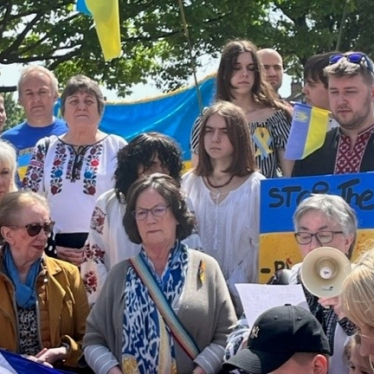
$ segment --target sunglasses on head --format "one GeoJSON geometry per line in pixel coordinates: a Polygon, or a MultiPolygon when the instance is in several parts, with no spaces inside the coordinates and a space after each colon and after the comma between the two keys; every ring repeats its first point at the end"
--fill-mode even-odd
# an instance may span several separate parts
{"type": "Polygon", "coordinates": [[[26,226],[20,226],[12,225],[13,227],[24,228],[25,228],[29,236],[32,237],[36,236],[41,232],[42,228],[46,234],[49,234],[53,229],[54,223],[52,220],[51,222],[42,224],[35,223],[24,225],[26,226]]]}
{"type": "Polygon", "coordinates": [[[329,60],[329,64],[331,65],[337,63],[343,58],[347,59],[348,62],[360,65],[364,61],[366,64],[367,69],[371,72],[374,73],[374,68],[373,63],[367,55],[363,53],[359,52],[351,52],[353,53],[344,54],[340,54],[332,55],[329,60]]]}

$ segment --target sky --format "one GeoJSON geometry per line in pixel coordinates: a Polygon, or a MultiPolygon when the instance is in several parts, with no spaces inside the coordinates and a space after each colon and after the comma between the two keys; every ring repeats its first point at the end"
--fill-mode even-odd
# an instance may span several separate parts
{"type": "MultiPolygon", "coordinates": [[[[156,88],[155,82],[152,79],[146,84],[140,84],[133,86],[132,90],[133,90],[132,94],[124,98],[118,98],[115,91],[106,89],[105,87],[102,87],[104,96],[106,96],[109,101],[136,101],[161,95],[162,91],[156,88]]],[[[17,85],[20,73],[23,67],[17,64],[13,64],[8,66],[3,64],[0,68],[0,86],[8,86],[17,85]]],[[[197,74],[198,80],[202,80],[206,76],[216,72],[219,63],[219,59],[215,59],[211,57],[206,57],[203,61],[202,66],[198,69],[197,74]]],[[[285,74],[283,80],[283,84],[279,92],[282,97],[288,97],[291,91],[290,87],[291,83],[291,77],[285,74]]],[[[193,85],[194,81],[192,75],[187,85],[193,85]]]]}

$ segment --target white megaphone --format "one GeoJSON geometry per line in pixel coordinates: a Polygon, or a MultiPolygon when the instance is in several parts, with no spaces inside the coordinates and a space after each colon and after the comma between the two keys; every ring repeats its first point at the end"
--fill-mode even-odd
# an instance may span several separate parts
{"type": "Polygon", "coordinates": [[[346,255],[337,249],[330,247],[321,247],[313,250],[305,257],[301,267],[300,274],[302,282],[306,289],[312,294],[319,297],[335,297],[341,294],[342,284],[351,271],[351,265],[350,261],[346,255]]]}

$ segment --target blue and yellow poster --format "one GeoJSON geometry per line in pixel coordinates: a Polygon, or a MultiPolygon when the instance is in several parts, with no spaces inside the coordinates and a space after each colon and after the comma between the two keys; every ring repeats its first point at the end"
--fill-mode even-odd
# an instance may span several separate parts
{"type": "Polygon", "coordinates": [[[302,258],[295,239],[292,218],[298,204],[312,193],[324,193],[340,195],[355,210],[358,220],[358,234],[356,246],[353,255],[354,260],[360,251],[374,247],[374,173],[360,173],[358,174],[332,175],[312,177],[267,179],[261,182],[260,232],[259,279],[260,283],[266,283],[275,271],[282,268],[290,268],[295,264],[301,262],[302,258]]]}

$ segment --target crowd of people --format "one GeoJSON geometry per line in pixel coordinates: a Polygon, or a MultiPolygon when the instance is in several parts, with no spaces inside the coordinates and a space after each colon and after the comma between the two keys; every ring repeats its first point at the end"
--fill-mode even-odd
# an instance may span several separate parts
{"type": "MultiPolygon", "coordinates": [[[[236,373],[263,374],[343,374],[374,373],[374,249],[363,252],[344,281],[341,294],[332,298],[315,296],[305,285],[301,275],[302,263],[294,265],[290,271],[275,274],[269,283],[300,284],[306,297],[307,307],[283,305],[266,310],[250,327],[235,285],[239,283],[259,283],[260,183],[267,178],[275,178],[374,171],[373,137],[374,133],[374,66],[370,58],[362,52],[333,52],[312,56],[305,65],[303,93],[308,104],[331,111],[329,128],[323,146],[302,160],[286,160],[285,153],[292,120],[292,106],[279,96],[284,63],[278,52],[268,48],[260,50],[249,40],[233,40],[224,45],[218,70],[214,102],[196,120],[191,130],[193,169],[185,173],[181,148],[171,137],[155,132],[143,133],[128,142],[119,136],[104,133],[98,128],[106,105],[98,83],[83,75],[72,76],[61,93],[61,120],[53,117],[53,107],[58,95],[58,82],[53,73],[42,66],[29,66],[22,71],[18,85],[19,101],[25,111],[25,121],[2,133],[0,143],[0,348],[20,354],[37,363],[76,373],[193,374],[236,373]]],[[[333,247],[351,260],[356,243],[358,224],[355,212],[341,196],[328,194],[313,194],[299,203],[293,217],[295,239],[303,259],[319,247],[333,247]]],[[[0,128],[6,122],[4,100],[0,96],[0,128]]]]}

